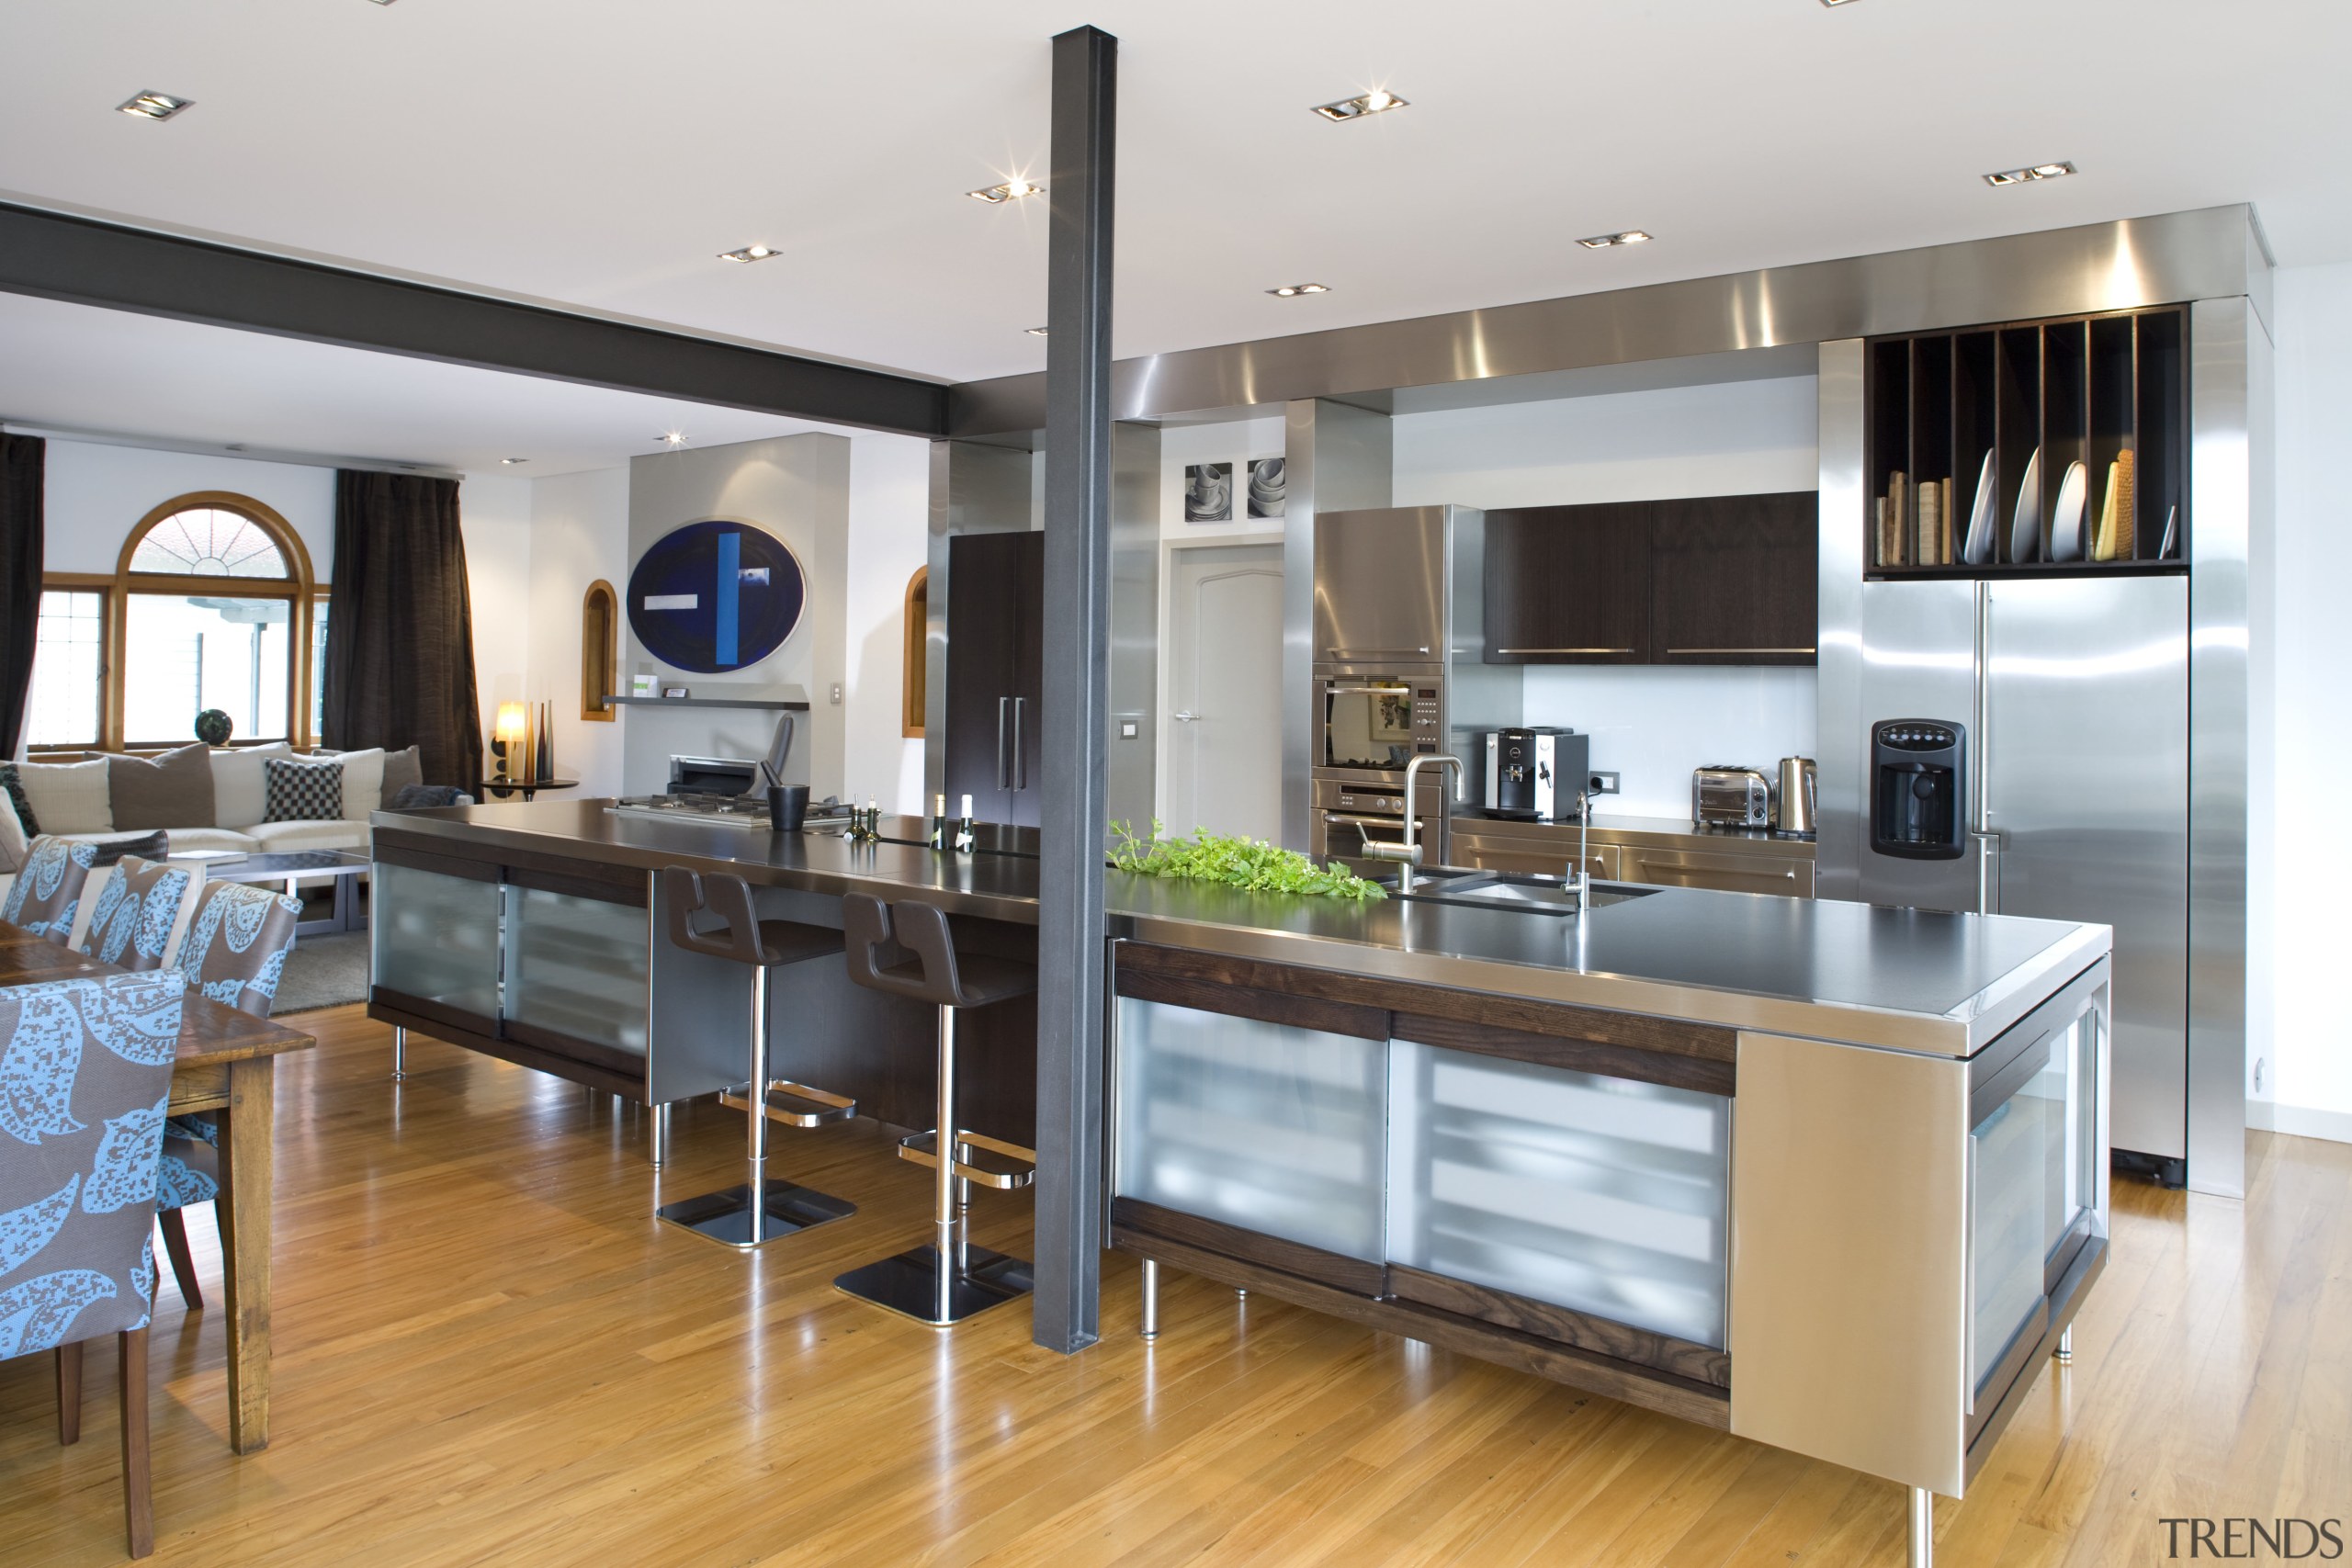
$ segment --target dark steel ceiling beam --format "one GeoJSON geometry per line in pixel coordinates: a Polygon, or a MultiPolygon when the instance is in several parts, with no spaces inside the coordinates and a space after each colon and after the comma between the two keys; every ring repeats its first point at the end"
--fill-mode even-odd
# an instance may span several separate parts
{"type": "Polygon", "coordinates": [[[0,202],[0,291],[797,418],[926,436],[944,434],[947,388],[910,378],[93,220],[0,202]]]}

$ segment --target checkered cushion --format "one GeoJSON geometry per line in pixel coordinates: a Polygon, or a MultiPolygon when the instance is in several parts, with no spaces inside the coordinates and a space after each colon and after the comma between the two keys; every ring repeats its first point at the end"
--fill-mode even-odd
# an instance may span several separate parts
{"type": "Polygon", "coordinates": [[[344,808],[343,771],[340,761],[319,761],[273,758],[266,761],[265,822],[331,820],[341,819],[344,808]]]}

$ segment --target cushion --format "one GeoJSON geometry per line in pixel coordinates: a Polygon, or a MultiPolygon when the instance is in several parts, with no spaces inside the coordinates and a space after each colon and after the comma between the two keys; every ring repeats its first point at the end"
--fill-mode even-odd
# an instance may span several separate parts
{"type": "Polygon", "coordinates": [[[420,748],[413,745],[401,751],[386,751],[380,797],[383,808],[392,808],[392,802],[403,788],[423,785],[420,748]]]}
{"type": "Polygon", "coordinates": [[[415,784],[403,787],[398,795],[388,801],[388,808],[401,810],[442,807],[470,803],[470,798],[456,785],[429,785],[415,784]]]}
{"type": "Polygon", "coordinates": [[[42,833],[36,814],[26,793],[16,762],[0,761],[0,792],[5,792],[6,802],[13,807],[13,815],[20,825],[22,835],[27,840],[42,833]]]}
{"type": "Polygon", "coordinates": [[[259,852],[278,853],[311,850],[337,849],[366,852],[372,842],[368,824],[339,818],[276,822],[257,825],[251,832],[259,852]]]}
{"type": "Polygon", "coordinates": [[[210,749],[200,742],[172,750],[152,760],[123,755],[107,756],[113,825],[117,830],[212,826],[214,822],[214,787],[210,749]]]}
{"type": "Polygon", "coordinates": [[[70,835],[75,841],[91,845],[96,852],[96,865],[100,867],[111,866],[127,855],[136,855],[149,859],[160,859],[170,852],[171,836],[162,829],[142,832],[116,832],[70,835]]]}
{"type": "Polygon", "coordinates": [[[201,852],[233,852],[249,854],[258,850],[258,840],[250,832],[218,827],[175,829],[169,834],[170,852],[177,856],[201,852]]]}
{"type": "MultiPolygon", "coordinates": [[[[0,795],[0,874],[13,873],[22,865],[28,850],[29,835],[17,810],[4,795],[0,795]]],[[[13,766],[8,769],[7,780],[14,783],[13,766]]]]}
{"type": "Polygon", "coordinates": [[[92,957],[138,972],[163,967],[171,940],[193,905],[202,874],[183,866],[125,856],[96,893],[85,896],[92,908],[86,936],[79,949],[92,957]]]}
{"type": "Polygon", "coordinates": [[[339,761],[271,758],[265,761],[265,823],[341,818],[344,802],[344,768],[339,761]]]}
{"type": "Polygon", "coordinates": [[[271,757],[291,757],[291,746],[285,742],[273,742],[266,745],[215,750],[212,759],[215,796],[214,826],[234,829],[245,829],[265,820],[266,805],[265,762],[271,757]]]}
{"type": "Polygon", "coordinates": [[[311,754],[314,760],[337,761],[342,767],[342,805],[337,811],[327,814],[364,822],[372,812],[381,807],[382,778],[387,753],[379,748],[340,752],[321,751],[311,754]]]}
{"type": "Polygon", "coordinates": [[[104,833],[113,830],[107,759],[101,757],[72,763],[19,762],[15,765],[41,831],[52,834],[104,833]]]}

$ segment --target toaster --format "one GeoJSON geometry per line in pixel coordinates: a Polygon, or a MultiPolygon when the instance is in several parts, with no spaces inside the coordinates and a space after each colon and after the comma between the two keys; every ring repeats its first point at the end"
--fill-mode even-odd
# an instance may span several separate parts
{"type": "Polygon", "coordinates": [[[1762,771],[1746,767],[1726,765],[1700,767],[1692,774],[1691,816],[1695,826],[1768,829],[1772,824],[1772,785],[1762,771]]]}

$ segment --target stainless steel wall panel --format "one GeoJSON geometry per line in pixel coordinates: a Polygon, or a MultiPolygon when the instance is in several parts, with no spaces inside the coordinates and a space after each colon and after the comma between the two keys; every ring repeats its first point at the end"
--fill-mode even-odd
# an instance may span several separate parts
{"type": "MultiPolygon", "coordinates": [[[[2248,299],[2202,299],[2192,308],[2190,325],[2189,705],[2191,741],[2188,772],[2188,1183],[2196,1191],[2243,1197],[2245,1187],[2249,672],[2248,570],[2256,526],[2267,529],[2270,501],[2271,347],[2267,334],[2248,299]]],[[[2122,1140],[2122,1087],[2118,1081],[2118,1139],[2122,1140]]]]}
{"type": "Polygon", "coordinates": [[[1285,416],[1286,496],[1283,526],[1283,646],[1282,673],[1285,719],[1282,739],[1283,797],[1282,843],[1303,853],[1309,849],[1312,836],[1311,777],[1320,716],[1312,669],[1319,656],[1314,650],[1316,517],[1320,513],[1388,506],[1393,494],[1393,430],[1386,415],[1365,409],[1310,398],[1289,404],[1285,416]]]}
{"type": "MultiPolygon", "coordinates": [[[[1116,418],[1142,420],[1198,410],[1238,408],[1779,345],[2245,295],[2260,250],[2248,244],[2251,209],[2236,205],[1616,290],[1147,356],[1114,366],[1113,395],[1116,418]]],[[[968,436],[1034,430],[1044,424],[1044,377],[1034,374],[960,385],[951,393],[950,434],[968,436]]]]}
{"type": "Polygon", "coordinates": [[[1107,806],[1110,820],[1147,825],[1153,816],[1156,782],[1160,527],[1160,432],[1155,425],[1123,422],[1113,428],[1111,517],[1110,731],[1107,741],[1107,806]],[[1133,724],[1134,738],[1124,738],[1123,728],[1133,724]]]}
{"type": "Polygon", "coordinates": [[[1815,723],[1818,790],[1816,833],[1816,893],[1820,897],[1849,900],[1861,898],[1860,870],[1863,842],[1862,784],[1867,741],[1862,707],[1863,667],[1862,614],[1864,521],[1868,507],[1863,466],[1865,447],[1864,345],[1858,338],[1821,344],[1818,353],[1819,553],[1815,723]]]}
{"type": "Polygon", "coordinates": [[[1028,450],[971,442],[936,441],[931,444],[927,562],[925,724],[925,795],[933,796],[944,790],[948,588],[950,584],[949,537],[961,533],[1027,530],[1032,525],[1033,456],[1028,450]]]}
{"type": "Polygon", "coordinates": [[[2187,1155],[2188,857],[2180,781],[2189,775],[2188,582],[2177,576],[1996,581],[1988,583],[1984,821],[1999,840],[1997,913],[2108,924],[2115,931],[2112,1121],[2114,1146],[2171,1159],[2187,1155]]]}
{"type": "Polygon", "coordinates": [[[1734,1434],[1957,1497],[1964,1487],[1969,1213],[1966,1196],[1968,1076],[1967,1063],[1746,1032],[1738,1040],[1738,1092],[1734,1110],[1730,1298],[1731,1430],[1734,1434]]]}

